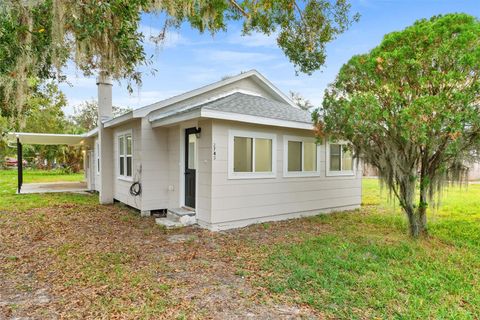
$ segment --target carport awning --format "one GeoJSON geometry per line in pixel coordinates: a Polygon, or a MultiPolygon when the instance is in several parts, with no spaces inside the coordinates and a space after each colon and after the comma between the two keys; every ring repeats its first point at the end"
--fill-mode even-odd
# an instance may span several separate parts
{"type": "Polygon", "coordinates": [[[32,133],[16,132],[8,133],[7,138],[11,143],[16,143],[18,138],[20,143],[25,144],[48,145],[79,145],[83,144],[85,139],[86,139],[85,135],[63,134],[32,133]]]}

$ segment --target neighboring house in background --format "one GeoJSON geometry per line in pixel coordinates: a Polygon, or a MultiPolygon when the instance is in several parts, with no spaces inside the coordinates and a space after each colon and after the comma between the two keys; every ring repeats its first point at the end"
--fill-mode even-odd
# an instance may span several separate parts
{"type": "Polygon", "coordinates": [[[480,180],[480,164],[479,162],[475,162],[469,166],[468,180],[472,181],[473,180],[480,180]]]}
{"type": "MultiPolygon", "coordinates": [[[[475,162],[468,165],[469,169],[468,173],[467,180],[472,181],[476,180],[480,180],[480,164],[479,162],[475,162]]],[[[363,164],[363,176],[370,177],[378,177],[378,170],[374,167],[368,164],[364,163],[363,164]]]]}
{"type": "MultiPolygon", "coordinates": [[[[158,210],[168,210],[170,218],[186,214],[194,217],[199,225],[212,230],[220,230],[244,226],[249,224],[318,214],[325,212],[358,208],[361,202],[361,169],[357,171],[350,153],[342,148],[342,143],[316,143],[310,113],[299,108],[270,82],[256,71],[250,71],[133,111],[112,119],[111,84],[104,79],[99,81],[99,115],[103,125],[80,138],[86,148],[85,169],[89,188],[99,191],[100,203],[107,204],[117,200],[138,209],[145,215],[158,210]]],[[[21,132],[15,136],[22,138],[21,132]]]]}

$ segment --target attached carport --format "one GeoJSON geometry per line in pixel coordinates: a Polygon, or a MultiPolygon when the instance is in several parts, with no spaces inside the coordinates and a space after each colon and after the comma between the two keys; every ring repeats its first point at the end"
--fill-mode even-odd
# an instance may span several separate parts
{"type": "Polygon", "coordinates": [[[68,134],[27,133],[23,132],[14,132],[12,133],[8,133],[7,138],[10,144],[16,143],[17,147],[17,164],[18,178],[17,193],[35,193],[58,192],[76,192],[87,191],[87,183],[81,182],[35,183],[23,185],[23,144],[40,145],[60,145],[79,146],[86,145],[87,140],[92,132],[80,135],[68,134]]]}

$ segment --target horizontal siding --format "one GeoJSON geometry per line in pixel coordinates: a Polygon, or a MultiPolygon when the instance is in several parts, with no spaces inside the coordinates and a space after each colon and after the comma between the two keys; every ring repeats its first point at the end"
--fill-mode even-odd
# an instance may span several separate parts
{"type": "Polygon", "coordinates": [[[210,223],[223,223],[245,219],[265,218],[301,212],[321,211],[339,207],[356,206],[361,203],[361,171],[354,176],[326,177],[325,172],[325,145],[320,145],[319,160],[319,172],[317,177],[283,177],[283,151],[284,143],[283,139],[284,135],[312,137],[311,131],[242,124],[231,122],[214,120],[213,125],[213,142],[216,147],[216,159],[212,164],[212,218],[210,223]],[[230,129],[270,133],[277,136],[277,146],[275,150],[277,159],[277,169],[275,178],[253,179],[228,179],[228,137],[230,129]]]}
{"type": "Polygon", "coordinates": [[[141,153],[142,171],[141,177],[142,185],[142,210],[146,211],[151,210],[164,209],[168,207],[169,196],[168,185],[169,181],[168,154],[167,144],[168,138],[168,129],[164,128],[156,128],[152,129],[147,117],[142,119],[141,125],[142,131],[142,144],[143,148],[141,153]]]}
{"type": "Polygon", "coordinates": [[[117,135],[128,130],[132,130],[133,156],[133,166],[132,171],[133,178],[140,178],[141,164],[141,137],[140,120],[134,120],[113,129],[113,139],[114,143],[113,147],[114,161],[114,178],[113,185],[114,197],[115,199],[140,210],[142,207],[142,198],[139,196],[135,197],[130,194],[129,189],[133,182],[124,180],[118,177],[119,173],[119,160],[118,155],[119,153],[117,135]]]}
{"type": "MultiPolygon", "coordinates": [[[[356,188],[351,188],[329,189],[318,191],[315,190],[311,191],[281,192],[277,193],[266,193],[255,195],[239,195],[231,197],[224,197],[219,201],[216,202],[215,209],[220,210],[243,208],[247,207],[252,208],[267,206],[274,204],[281,206],[293,203],[300,205],[301,203],[320,201],[331,199],[348,198],[354,197],[360,194],[360,187],[356,188]],[[247,196],[248,198],[248,204],[244,203],[247,196]]],[[[313,210],[317,208],[314,207],[309,208],[304,208],[296,209],[299,211],[313,210]]],[[[214,200],[218,200],[218,198],[213,198],[214,200]]]]}
{"type": "Polygon", "coordinates": [[[97,159],[98,153],[99,151],[97,147],[98,145],[98,138],[95,138],[93,147],[94,151],[93,155],[94,157],[94,166],[93,170],[95,178],[94,177],[95,189],[97,191],[101,190],[100,189],[100,175],[98,169],[97,171],[98,164],[97,159]]]}
{"type": "MultiPolygon", "coordinates": [[[[260,179],[263,181],[257,181],[255,184],[260,187],[254,188],[248,184],[236,184],[234,188],[225,188],[225,186],[229,184],[219,185],[213,185],[212,190],[213,198],[217,198],[224,199],[232,197],[240,197],[262,195],[275,194],[290,193],[307,192],[311,191],[316,192],[323,192],[330,189],[334,190],[351,189],[361,188],[361,186],[357,179],[336,179],[332,177],[331,179],[321,179],[313,177],[303,177],[301,178],[285,178],[289,181],[278,181],[279,179],[260,179]]],[[[232,180],[232,182],[238,182],[239,181],[232,180]]]]}
{"type": "Polygon", "coordinates": [[[361,203],[361,196],[353,196],[351,197],[346,197],[317,200],[312,200],[305,202],[291,202],[280,206],[276,204],[273,204],[257,207],[258,210],[247,210],[244,208],[231,208],[222,210],[220,219],[216,219],[214,223],[223,223],[231,221],[236,221],[240,220],[270,217],[281,215],[291,214],[299,212],[318,211],[319,215],[324,210],[328,211],[340,207],[357,206],[361,203]]]}
{"type": "Polygon", "coordinates": [[[168,185],[173,187],[174,191],[168,191],[168,207],[171,208],[179,207],[180,192],[179,187],[180,189],[180,165],[181,167],[180,158],[180,129],[178,125],[174,127],[168,128],[167,144],[168,164],[168,185]]]}
{"type": "Polygon", "coordinates": [[[212,175],[212,124],[211,120],[199,122],[199,127],[201,127],[201,136],[198,140],[198,145],[197,149],[198,153],[197,158],[198,163],[196,175],[197,183],[196,191],[197,201],[197,206],[196,210],[198,219],[205,221],[211,221],[211,209],[212,187],[211,181],[212,175]]]}

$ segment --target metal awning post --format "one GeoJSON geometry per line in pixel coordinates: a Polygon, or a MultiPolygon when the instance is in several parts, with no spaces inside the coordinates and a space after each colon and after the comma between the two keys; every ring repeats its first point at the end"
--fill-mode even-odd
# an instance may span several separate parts
{"type": "Polygon", "coordinates": [[[18,195],[19,193],[20,195],[23,182],[23,154],[22,145],[19,138],[17,138],[17,163],[18,183],[18,195]]]}

